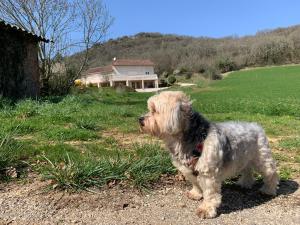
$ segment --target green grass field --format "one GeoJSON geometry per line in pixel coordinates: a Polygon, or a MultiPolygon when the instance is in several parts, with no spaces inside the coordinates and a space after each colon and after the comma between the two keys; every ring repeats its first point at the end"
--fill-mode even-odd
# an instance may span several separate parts
{"type": "MultiPolygon", "coordinates": [[[[176,174],[167,154],[156,140],[139,133],[137,118],[146,111],[146,102],[148,97],[153,95],[148,93],[131,93],[106,89],[93,89],[83,90],[75,90],[73,94],[63,97],[53,97],[36,101],[32,100],[23,100],[13,104],[4,99],[0,100],[0,175],[2,179],[10,179],[7,175],[7,168],[16,168],[19,177],[26,178],[28,167],[45,178],[53,180],[54,187],[69,188],[84,188],[114,184],[118,183],[140,187],[149,187],[158,180],[162,174],[176,174]]],[[[171,88],[175,90],[179,89],[190,95],[195,109],[203,113],[208,119],[216,121],[235,120],[255,121],[263,125],[270,139],[274,155],[278,162],[282,179],[292,178],[300,175],[300,66],[283,66],[234,72],[223,80],[210,82],[199,80],[196,86],[185,88],[171,88]]]]}

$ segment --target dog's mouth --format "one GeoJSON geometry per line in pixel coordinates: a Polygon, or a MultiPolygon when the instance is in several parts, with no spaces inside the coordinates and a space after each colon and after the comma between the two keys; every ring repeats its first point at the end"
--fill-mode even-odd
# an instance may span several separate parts
{"type": "Polygon", "coordinates": [[[145,119],[143,115],[142,117],[140,117],[138,118],[139,128],[140,132],[144,132],[145,120],[144,122],[145,119]]]}
{"type": "Polygon", "coordinates": [[[141,118],[140,116],[138,120],[140,127],[144,127],[145,125],[145,118],[143,115],[141,118]]]}

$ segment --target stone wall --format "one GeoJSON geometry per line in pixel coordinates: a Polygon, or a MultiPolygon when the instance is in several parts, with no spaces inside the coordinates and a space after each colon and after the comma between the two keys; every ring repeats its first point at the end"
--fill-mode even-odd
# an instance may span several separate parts
{"type": "Polygon", "coordinates": [[[37,42],[27,37],[21,33],[12,31],[5,29],[0,29],[0,95],[16,99],[24,97],[34,97],[39,95],[39,79],[38,56],[37,42]]]}

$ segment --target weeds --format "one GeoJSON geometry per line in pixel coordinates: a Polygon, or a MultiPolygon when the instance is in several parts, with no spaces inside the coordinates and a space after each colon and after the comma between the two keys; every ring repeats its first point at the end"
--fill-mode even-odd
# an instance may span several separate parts
{"type": "Polygon", "coordinates": [[[51,160],[45,156],[44,157],[46,164],[42,170],[42,173],[46,179],[50,179],[55,182],[55,186],[64,189],[68,188],[79,189],[86,189],[92,186],[100,187],[111,182],[116,183],[120,181],[124,181],[139,188],[148,188],[164,174],[174,174],[175,170],[170,161],[169,155],[165,152],[157,145],[136,145],[135,150],[125,155],[118,154],[113,156],[104,155],[100,155],[98,159],[90,157],[82,157],[78,158],[66,153],[64,159],[61,161],[57,161],[51,160]]]}

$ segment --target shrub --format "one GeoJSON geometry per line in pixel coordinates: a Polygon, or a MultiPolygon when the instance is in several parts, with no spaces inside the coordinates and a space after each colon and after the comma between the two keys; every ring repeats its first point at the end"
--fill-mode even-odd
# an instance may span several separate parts
{"type": "Polygon", "coordinates": [[[49,90],[47,94],[50,95],[65,95],[69,93],[71,89],[72,86],[74,86],[74,81],[76,77],[76,73],[77,74],[74,68],[67,68],[65,72],[62,72],[54,73],[49,81],[49,90]]]}
{"type": "Polygon", "coordinates": [[[80,79],[76,79],[74,82],[74,85],[77,86],[83,86],[83,84],[80,79]]]}
{"type": "Polygon", "coordinates": [[[262,65],[271,64],[278,64],[291,62],[293,57],[293,50],[294,48],[292,43],[285,39],[275,37],[275,38],[266,39],[259,42],[252,46],[251,53],[251,62],[254,64],[262,65]]]}
{"type": "Polygon", "coordinates": [[[190,79],[192,76],[192,72],[186,72],[184,75],[185,79],[190,79]]]}
{"type": "Polygon", "coordinates": [[[173,72],[173,75],[179,75],[181,72],[181,70],[177,69],[176,68],[173,72]]]}
{"type": "Polygon", "coordinates": [[[209,70],[208,68],[204,74],[204,77],[211,80],[218,80],[222,79],[222,76],[218,70],[212,67],[209,68],[209,70]]]}
{"type": "Polygon", "coordinates": [[[183,66],[180,70],[180,73],[183,74],[188,72],[188,69],[184,67],[183,66]]]}
{"type": "Polygon", "coordinates": [[[166,71],[164,71],[161,76],[163,78],[167,78],[169,75],[170,74],[166,71]]]}
{"type": "Polygon", "coordinates": [[[236,63],[232,60],[228,58],[223,58],[225,59],[220,59],[217,63],[217,68],[222,72],[220,73],[224,73],[238,69],[237,68],[237,67],[236,63]]]}
{"type": "Polygon", "coordinates": [[[200,65],[196,66],[196,71],[200,73],[204,73],[206,70],[208,66],[204,64],[198,64],[200,65]]]}
{"type": "Polygon", "coordinates": [[[162,77],[159,81],[159,87],[166,87],[168,84],[166,80],[167,79],[162,79],[162,77]]]}
{"type": "Polygon", "coordinates": [[[176,81],[176,77],[174,75],[170,75],[167,80],[167,82],[169,85],[173,85],[176,81]]]}

